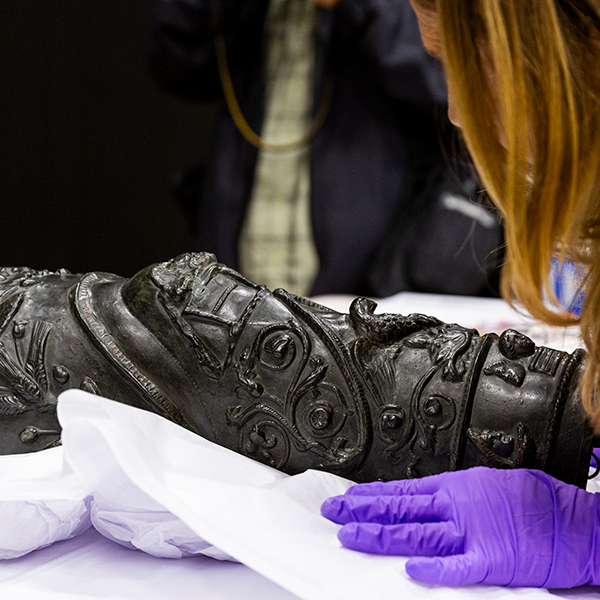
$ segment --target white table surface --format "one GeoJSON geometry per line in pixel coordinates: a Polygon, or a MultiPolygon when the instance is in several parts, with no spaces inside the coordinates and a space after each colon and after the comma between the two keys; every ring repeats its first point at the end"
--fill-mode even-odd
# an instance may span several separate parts
{"type": "Polygon", "coordinates": [[[191,599],[214,600],[297,600],[297,597],[266,578],[241,564],[201,556],[176,560],[154,557],[140,551],[130,550],[107,540],[92,528],[80,536],[31,553],[20,558],[0,563],[0,599],[5,600],[89,600],[100,598],[115,600],[186,600],[191,599]]]}

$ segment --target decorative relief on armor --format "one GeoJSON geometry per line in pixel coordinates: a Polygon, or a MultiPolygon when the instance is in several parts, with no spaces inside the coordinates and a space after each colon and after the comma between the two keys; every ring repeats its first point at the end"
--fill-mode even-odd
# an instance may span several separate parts
{"type": "MultiPolygon", "coordinates": [[[[32,444],[38,440],[41,436],[52,435],[60,435],[60,430],[45,430],[32,426],[28,426],[22,430],[20,434],[20,439],[23,444],[32,444]]],[[[60,439],[54,441],[48,446],[46,448],[52,447],[56,445],[60,445],[60,439]]]]}
{"type": "Polygon", "coordinates": [[[481,430],[474,428],[468,428],[467,437],[473,442],[477,449],[486,460],[486,465],[495,468],[526,468],[534,466],[536,448],[535,443],[525,424],[519,422],[516,427],[515,435],[497,431],[481,430]]]}
{"type": "Polygon", "coordinates": [[[336,438],[351,410],[341,390],[332,381],[326,381],[329,365],[322,357],[313,354],[310,338],[304,330],[290,319],[285,325],[275,325],[264,327],[256,337],[252,346],[242,351],[238,360],[233,363],[240,384],[235,391],[237,397],[250,403],[250,406],[237,405],[227,410],[228,423],[240,429],[239,445],[242,452],[260,459],[277,468],[284,468],[289,454],[290,442],[300,452],[311,451],[324,459],[325,464],[339,462],[347,458],[343,451],[348,440],[342,437],[336,438]],[[259,368],[274,372],[292,371],[288,374],[290,383],[281,395],[274,395],[265,389],[264,378],[259,375],[259,368]]]}
{"type": "MultiPolygon", "coordinates": [[[[398,445],[397,435],[402,433],[406,419],[406,414],[403,408],[397,405],[391,404],[382,406],[379,415],[376,421],[379,436],[391,445],[398,445]]],[[[390,450],[388,447],[387,451],[390,455],[390,450]]]]}
{"type": "Polygon", "coordinates": [[[318,306],[278,289],[274,294],[204,256],[185,255],[177,259],[151,269],[150,276],[160,291],[158,298],[176,329],[190,345],[202,370],[218,386],[233,386],[233,394],[239,402],[226,409],[227,425],[238,430],[238,451],[284,470],[297,470],[296,462],[305,460],[324,468],[336,469],[350,465],[364,443],[356,437],[356,425],[347,427],[349,418],[356,418],[356,410],[346,381],[340,377],[340,366],[351,374],[353,368],[349,361],[333,359],[330,352],[348,355],[348,351],[333,333],[327,333],[317,318],[313,323],[310,308],[318,306]],[[313,346],[314,333],[310,326],[320,328],[319,350],[313,346]],[[299,459],[298,454],[311,453],[312,459],[299,459]],[[296,460],[289,462],[292,449],[296,460]]]}
{"type": "Polygon", "coordinates": [[[412,478],[420,475],[415,469],[421,459],[421,454],[426,451],[436,454],[438,433],[452,427],[456,418],[456,404],[454,400],[445,394],[440,393],[429,395],[423,393],[425,388],[437,369],[436,367],[432,367],[419,382],[411,398],[409,418],[405,425],[405,433],[393,444],[386,449],[386,453],[394,463],[399,461],[406,445],[410,456],[410,461],[404,470],[404,477],[412,478]]]}
{"type": "Polygon", "coordinates": [[[12,395],[2,394],[0,397],[0,415],[7,416],[16,416],[22,414],[31,410],[31,406],[27,405],[18,398],[12,395]]]}
{"type": "Polygon", "coordinates": [[[80,389],[87,392],[92,394],[102,396],[100,389],[91,377],[85,376],[80,385],[80,389]]]}
{"type": "Polygon", "coordinates": [[[442,378],[457,382],[462,381],[470,358],[468,353],[475,331],[466,329],[457,325],[445,325],[447,326],[434,327],[419,333],[414,334],[405,340],[406,345],[413,348],[424,348],[428,350],[434,365],[442,367],[442,378]]]}
{"type": "Polygon", "coordinates": [[[410,458],[403,475],[408,478],[419,476],[415,468],[421,459],[421,453],[428,451],[435,455],[437,448],[437,433],[453,427],[456,417],[456,404],[454,400],[445,394],[438,393],[430,395],[423,395],[422,391],[427,382],[422,380],[411,399],[409,417],[400,406],[392,405],[382,406],[377,423],[378,434],[388,445],[384,452],[392,463],[398,463],[405,458],[404,454],[407,450],[410,458]]]}
{"type": "Polygon", "coordinates": [[[418,314],[412,314],[407,316],[396,314],[387,314],[375,315],[374,311],[377,305],[374,301],[366,298],[357,298],[351,303],[349,318],[351,325],[368,341],[379,346],[389,345],[403,340],[410,335],[439,325],[444,325],[440,320],[434,317],[418,314]]]}
{"type": "Polygon", "coordinates": [[[517,362],[511,362],[505,360],[485,368],[484,373],[489,376],[492,375],[496,376],[516,387],[520,387],[524,381],[526,373],[525,367],[521,364],[517,362]]]}
{"type": "Polygon", "coordinates": [[[535,343],[530,338],[519,332],[512,329],[508,329],[501,334],[498,343],[499,350],[507,359],[518,359],[530,356],[535,352],[535,343]]]}
{"type": "Polygon", "coordinates": [[[288,432],[293,429],[293,425],[287,422],[282,415],[268,406],[259,403],[245,409],[240,405],[227,408],[227,424],[237,427],[240,431],[238,451],[278,469],[284,469],[289,457],[290,446],[288,432]]]}
{"type": "Polygon", "coordinates": [[[189,426],[176,407],[149,378],[144,375],[138,368],[121,350],[116,343],[111,333],[98,317],[93,301],[93,289],[95,284],[117,279],[115,275],[101,275],[94,273],[89,273],[82,277],[75,290],[75,306],[79,317],[87,328],[92,337],[100,345],[115,364],[124,371],[126,375],[134,380],[171,418],[175,422],[189,429],[189,426]]]}
{"type": "Polygon", "coordinates": [[[27,269],[0,269],[0,453],[40,450],[47,435],[51,440],[47,447],[60,443],[55,394],[70,385],[154,411],[215,442],[292,474],[315,467],[361,481],[415,477],[478,465],[539,468],[567,482],[585,485],[593,439],[576,391],[584,355],[536,347],[530,339],[514,330],[486,335],[424,315],[375,315],[375,303],[365,298],[355,299],[347,316],[281,290],[270,291],[222,265],[210,254],[188,254],[143,270],[130,280],[99,272],[80,276],[27,269]]]}
{"type": "Polygon", "coordinates": [[[409,374],[402,371],[407,367],[401,361],[402,354],[422,350],[427,352],[429,367],[415,382],[410,395],[410,400],[401,406],[387,403],[380,408],[375,423],[377,435],[386,442],[385,454],[393,464],[404,464],[402,477],[416,477],[420,475],[416,468],[425,453],[435,455],[438,450],[438,434],[455,426],[457,415],[457,401],[447,393],[429,388],[435,379],[454,383],[462,382],[472,362],[476,347],[473,343],[474,331],[455,325],[447,325],[422,315],[411,315],[404,317],[397,315],[374,315],[367,319],[363,317],[365,311],[372,312],[372,306],[363,305],[360,319],[354,318],[354,322],[368,322],[371,334],[369,339],[385,340],[388,344],[378,352],[366,351],[358,354],[365,369],[365,373],[380,397],[384,397],[381,391],[397,389],[398,383],[409,374]],[[377,335],[378,329],[382,324],[385,328],[385,335],[377,335]],[[413,329],[413,324],[426,324],[425,328],[413,329]]]}
{"type": "Polygon", "coordinates": [[[536,349],[529,365],[529,371],[541,373],[553,377],[562,358],[562,353],[553,349],[544,347],[540,347],[536,349]]]}
{"type": "Polygon", "coordinates": [[[0,305],[0,334],[4,331],[15,315],[18,311],[24,299],[24,293],[14,294],[2,301],[0,305]]]}
{"type": "Polygon", "coordinates": [[[12,341],[9,345],[0,341],[0,375],[2,382],[0,389],[0,414],[11,416],[19,415],[34,409],[41,411],[55,410],[57,400],[49,393],[48,381],[44,359],[46,342],[53,325],[43,321],[37,321],[30,327],[31,331],[28,342],[24,340],[28,327],[27,321],[13,322],[12,335],[12,341]]]}
{"type": "Polygon", "coordinates": [[[61,384],[66,384],[70,377],[70,372],[65,366],[61,365],[54,365],[52,371],[54,380],[61,384]]]}
{"type": "Polygon", "coordinates": [[[167,298],[162,298],[166,310],[174,324],[178,327],[182,334],[190,341],[197,360],[208,376],[214,379],[218,379],[222,373],[222,366],[218,360],[207,346],[198,336],[193,329],[182,316],[176,305],[167,298]]]}
{"type": "Polygon", "coordinates": [[[49,276],[53,275],[63,277],[71,274],[67,269],[60,269],[54,272],[47,270],[36,270],[26,267],[4,267],[0,269],[0,285],[5,286],[5,290],[9,291],[11,286],[30,287],[42,281],[49,276]]]}

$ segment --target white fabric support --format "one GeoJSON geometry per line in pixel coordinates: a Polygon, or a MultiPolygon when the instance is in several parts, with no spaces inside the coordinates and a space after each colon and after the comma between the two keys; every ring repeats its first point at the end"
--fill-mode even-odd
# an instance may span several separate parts
{"type": "MultiPolygon", "coordinates": [[[[126,590],[105,597],[154,599],[167,597],[162,579],[175,582],[168,596],[192,597],[184,592],[197,578],[192,572],[196,564],[207,587],[194,587],[194,597],[285,599],[297,597],[307,600],[363,600],[367,598],[465,600],[482,596],[496,600],[549,598],[548,590],[473,586],[460,588],[427,586],[411,580],[404,571],[405,558],[366,555],[341,548],[335,534],[339,527],[321,517],[318,509],[325,498],[345,491],[351,482],[330,474],[311,471],[291,477],[206,441],[156,415],[76,390],[63,393],[58,401],[64,446],[32,455],[0,457],[0,549],[4,558],[80,533],[92,521],[98,530],[127,548],[138,548],[156,556],[187,556],[203,553],[222,559],[230,556],[247,566],[200,557],[181,560],[154,559],[140,552],[132,552],[99,537],[91,529],[83,535],[32,554],[0,564],[0,595],[4,598],[96,598],[96,585],[105,590],[112,589],[111,576],[126,590]],[[241,583],[236,595],[231,595],[233,576],[241,583]],[[112,546],[115,564],[107,566],[112,546]],[[31,588],[44,591],[31,597],[31,588]],[[223,590],[218,589],[220,578],[224,578],[223,590]],[[97,584],[92,579],[97,576],[104,580],[97,584]]],[[[589,599],[597,590],[581,588],[563,593],[569,599],[589,599]]]]}

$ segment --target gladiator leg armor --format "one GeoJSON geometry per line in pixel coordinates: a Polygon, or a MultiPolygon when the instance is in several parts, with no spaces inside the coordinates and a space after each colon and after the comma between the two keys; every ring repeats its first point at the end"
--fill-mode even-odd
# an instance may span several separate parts
{"type": "Polygon", "coordinates": [[[217,262],[213,254],[188,254],[147,268],[129,279],[97,271],[83,275],[18,268],[0,269],[0,454],[36,451],[60,444],[60,427],[56,414],[57,396],[66,389],[76,388],[157,413],[211,441],[291,474],[314,468],[335,473],[359,482],[411,478],[477,466],[542,469],[558,479],[585,487],[594,440],[577,391],[585,354],[581,349],[571,354],[535,345],[531,339],[514,330],[480,336],[477,331],[422,315],[374,314],[375,302],[358,297],[346,315],[278,289],[272,292],[217,262]]]}

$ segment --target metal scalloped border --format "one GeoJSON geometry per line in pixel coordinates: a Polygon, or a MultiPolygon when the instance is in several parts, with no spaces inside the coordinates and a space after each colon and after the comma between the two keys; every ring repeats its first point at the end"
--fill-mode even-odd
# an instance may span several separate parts
{"type": "Polygon", "coordinates": [[[83,276],[76,287],[74,295],[74,306],[78,317],[107,356],[130,378],[140,387],[149,398],[165,412],[168,417],[176,423],[188,429],[193,430],[179,410],[162,392],[158,387],[143,374],[118,346],[110,332],[98,318],[94,312],[93,307],[92,287],[96,284],[106,282],[114,282],[121,278],[105,273],[101,278],[98,273],[92,272],[83,276]]]}

